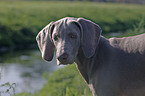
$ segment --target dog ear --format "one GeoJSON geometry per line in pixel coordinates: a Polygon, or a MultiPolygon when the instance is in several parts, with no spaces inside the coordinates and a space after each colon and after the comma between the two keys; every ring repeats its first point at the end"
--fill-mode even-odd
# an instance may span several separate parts
{"type": "Polygon", "coordinates": [[[54,25],[52,21],[51,23],[50,23],[40,31],[36,37],[36,40],[40,50],[42,54],[42,58],[47,61],[51,61],[53,59],[54,51],[54,45],[51,38],[50,34],[52,34],[54,27],[54,25]]]}
{"type": "Polygon", "coordinates": [[[82,49],[84,53],[84,55],[88,58],[92,57],[94,54],[97,46],[99,42],[100,37],[102,30],[99,26],[99,25],[96,24],[90,21],[83,18],[79,18],[78,17],[77,22],[79,22],[81,26],[82,37],[81,35],[81,43],[82,49]]]}

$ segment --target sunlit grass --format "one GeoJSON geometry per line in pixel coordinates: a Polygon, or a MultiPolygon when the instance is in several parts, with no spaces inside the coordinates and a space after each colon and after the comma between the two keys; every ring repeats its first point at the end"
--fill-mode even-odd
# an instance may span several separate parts
{"type": "Polygon", "coordinates": [[[12,48],[10,49],[14,49],[17,47],[26,47],[28,44],[35,43],[35,37],[38,32],[46,25],[51,21],[55,21],[59,19],[67,16],[74,17],[82,17],[91,20],[96,23],[100,25],[100,26],[103,30],[103,34],[109,33],[112,32],[124,32],[129,29],[132,28],[135,23],[140,21],[140,20],[144,15],[145,17],[145,6],[143,5],[135,5],[129,4],[131,5],[121,4],[113,4],[109,3],[109,4],[104,3],[90,2],[50,2],[42,1],[44,2],[36,1],[30,1],[32,2],[24,1],[0,1],[0,47],[2,46],[6,46],[12,48]]]}

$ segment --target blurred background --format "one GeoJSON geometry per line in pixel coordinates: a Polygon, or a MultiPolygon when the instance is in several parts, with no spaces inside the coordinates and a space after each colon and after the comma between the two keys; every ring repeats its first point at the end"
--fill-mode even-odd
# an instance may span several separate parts
{"type": "Polygon", "coordinates": [[[0,0],[0,96],[92,96],[90,91],[88,87],[84,81],[79,74],[75,66],[75,64],[66,66],[57,66],[55,56],[51,62],[46,62],[42,60],[41,55],[36,43],[35,38],[38,32],[50,22],[55,21],[64,17],[75,17],[77,18],[82,17],[90,20],[98,24],[103,30],[102,35],[107,38],[114,37],[118,37],[131,36],[143,33],[145,33],[145,0],[0,0]]]}

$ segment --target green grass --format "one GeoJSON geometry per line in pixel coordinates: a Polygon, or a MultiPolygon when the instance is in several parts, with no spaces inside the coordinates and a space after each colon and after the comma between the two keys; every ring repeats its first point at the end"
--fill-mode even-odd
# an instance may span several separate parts
{"type": "MultiPolygon", "coordinates": [[[[125,32],[120,32],[118,36],[114,36],[116,37],[120,37],[118,38],[123,37],[127,37],[136,35],[140,34],[145,33],[145,17],[144,17],[139,21],[141,22],[139,22],[135,24],[134,24],[133,28],[129,29],[125,32]]],[[[103,35],[107,38],[108,38],[112,37],[110,33],[103,35]]]]}
{"type": "Polygon", "coordinates": [[[133,28],[128,30],[129,31],[125,33],[119,36],[119,37],[130,36],[136,35],[140,34],[145,33],[145,17],[143,17],[139,23],[133,26],[133,28]]]}
{"type": "Polygon", "coordinates": [[[39,2],[33,1],[30,2],[26,1],[7,1],[9,2],[4,1],[0,1],[0,47],[7,46],[5,47],[10,47],[11,49],[20,48],[24,48],[28,45],[32,43],[36,43],[35,41],[35,37],[38,32],[46,25],[51,21],[55,21],[59,19],[67,16],[76,17],[82,17],[91,20],[96,23],[100,25],[103,30],[103,34],[109,33],[112,32],[127,32],[125,31],[133,27],[133,25],[140,21],[141,17],[145,17],[145,6],[143,5],[136,5],[116,4],[107,3],[109,4],[102,3],[88,2],[50,2],[42,1],[44,2],[37,1],[39,2]]]}

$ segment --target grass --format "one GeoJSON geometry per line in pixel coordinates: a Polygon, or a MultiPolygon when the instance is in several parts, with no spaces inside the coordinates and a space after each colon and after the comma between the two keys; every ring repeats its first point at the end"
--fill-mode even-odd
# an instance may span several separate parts
{"type": "Polygon", "coordinates": [[[13,50],[13,49],[18,48],[27,48],[28,45],[34,43],[36,44],[35,39],[36,34],[45,26],[51,21],[55,21],[59,19],[67,16],[74,17],[82,17],[93,21],[101,26],[103,30],[103,34],[109,33],[112,32],[127,32],[125,31],[131,28],[132,28],[135,23],[139,22],[141,18],[145,16],[145,6],[143,5],[135,5],[117,4],[113,4],[109,3],[109,4],[104,3],[84,2],[50,2],[42,1],[44,2],[36,1],[30,1],[32,2],[26,1],[0,1],[0,47],[4,47],[2,46],[8,47],[13,50]]]}
{"type": "Polygon", "coordinates": [[[125,33],[119,36],[119,37],[130,36],[136,35],[140,34],[145,33],[145,17],[143,17],[139,23],[133,26],[133,28],[128,30],[129,31],[125,33]]]}
{"type": "MultiPolygon", "coordinates": [[[[140,20],[141,21],[135,24],[134,25],[132,29],[129,29],[125,32],[121,32],[116,36],[114,37],[119,37],[119,38],[123,37],[127,37],[136,35],[140,34],[145,33],[145,17],[141,17],[143,18],[140,20]]],[[[110,33],[104,35],[106,36],[104,37],[108,38],[112,37],[110,33]]]]}

